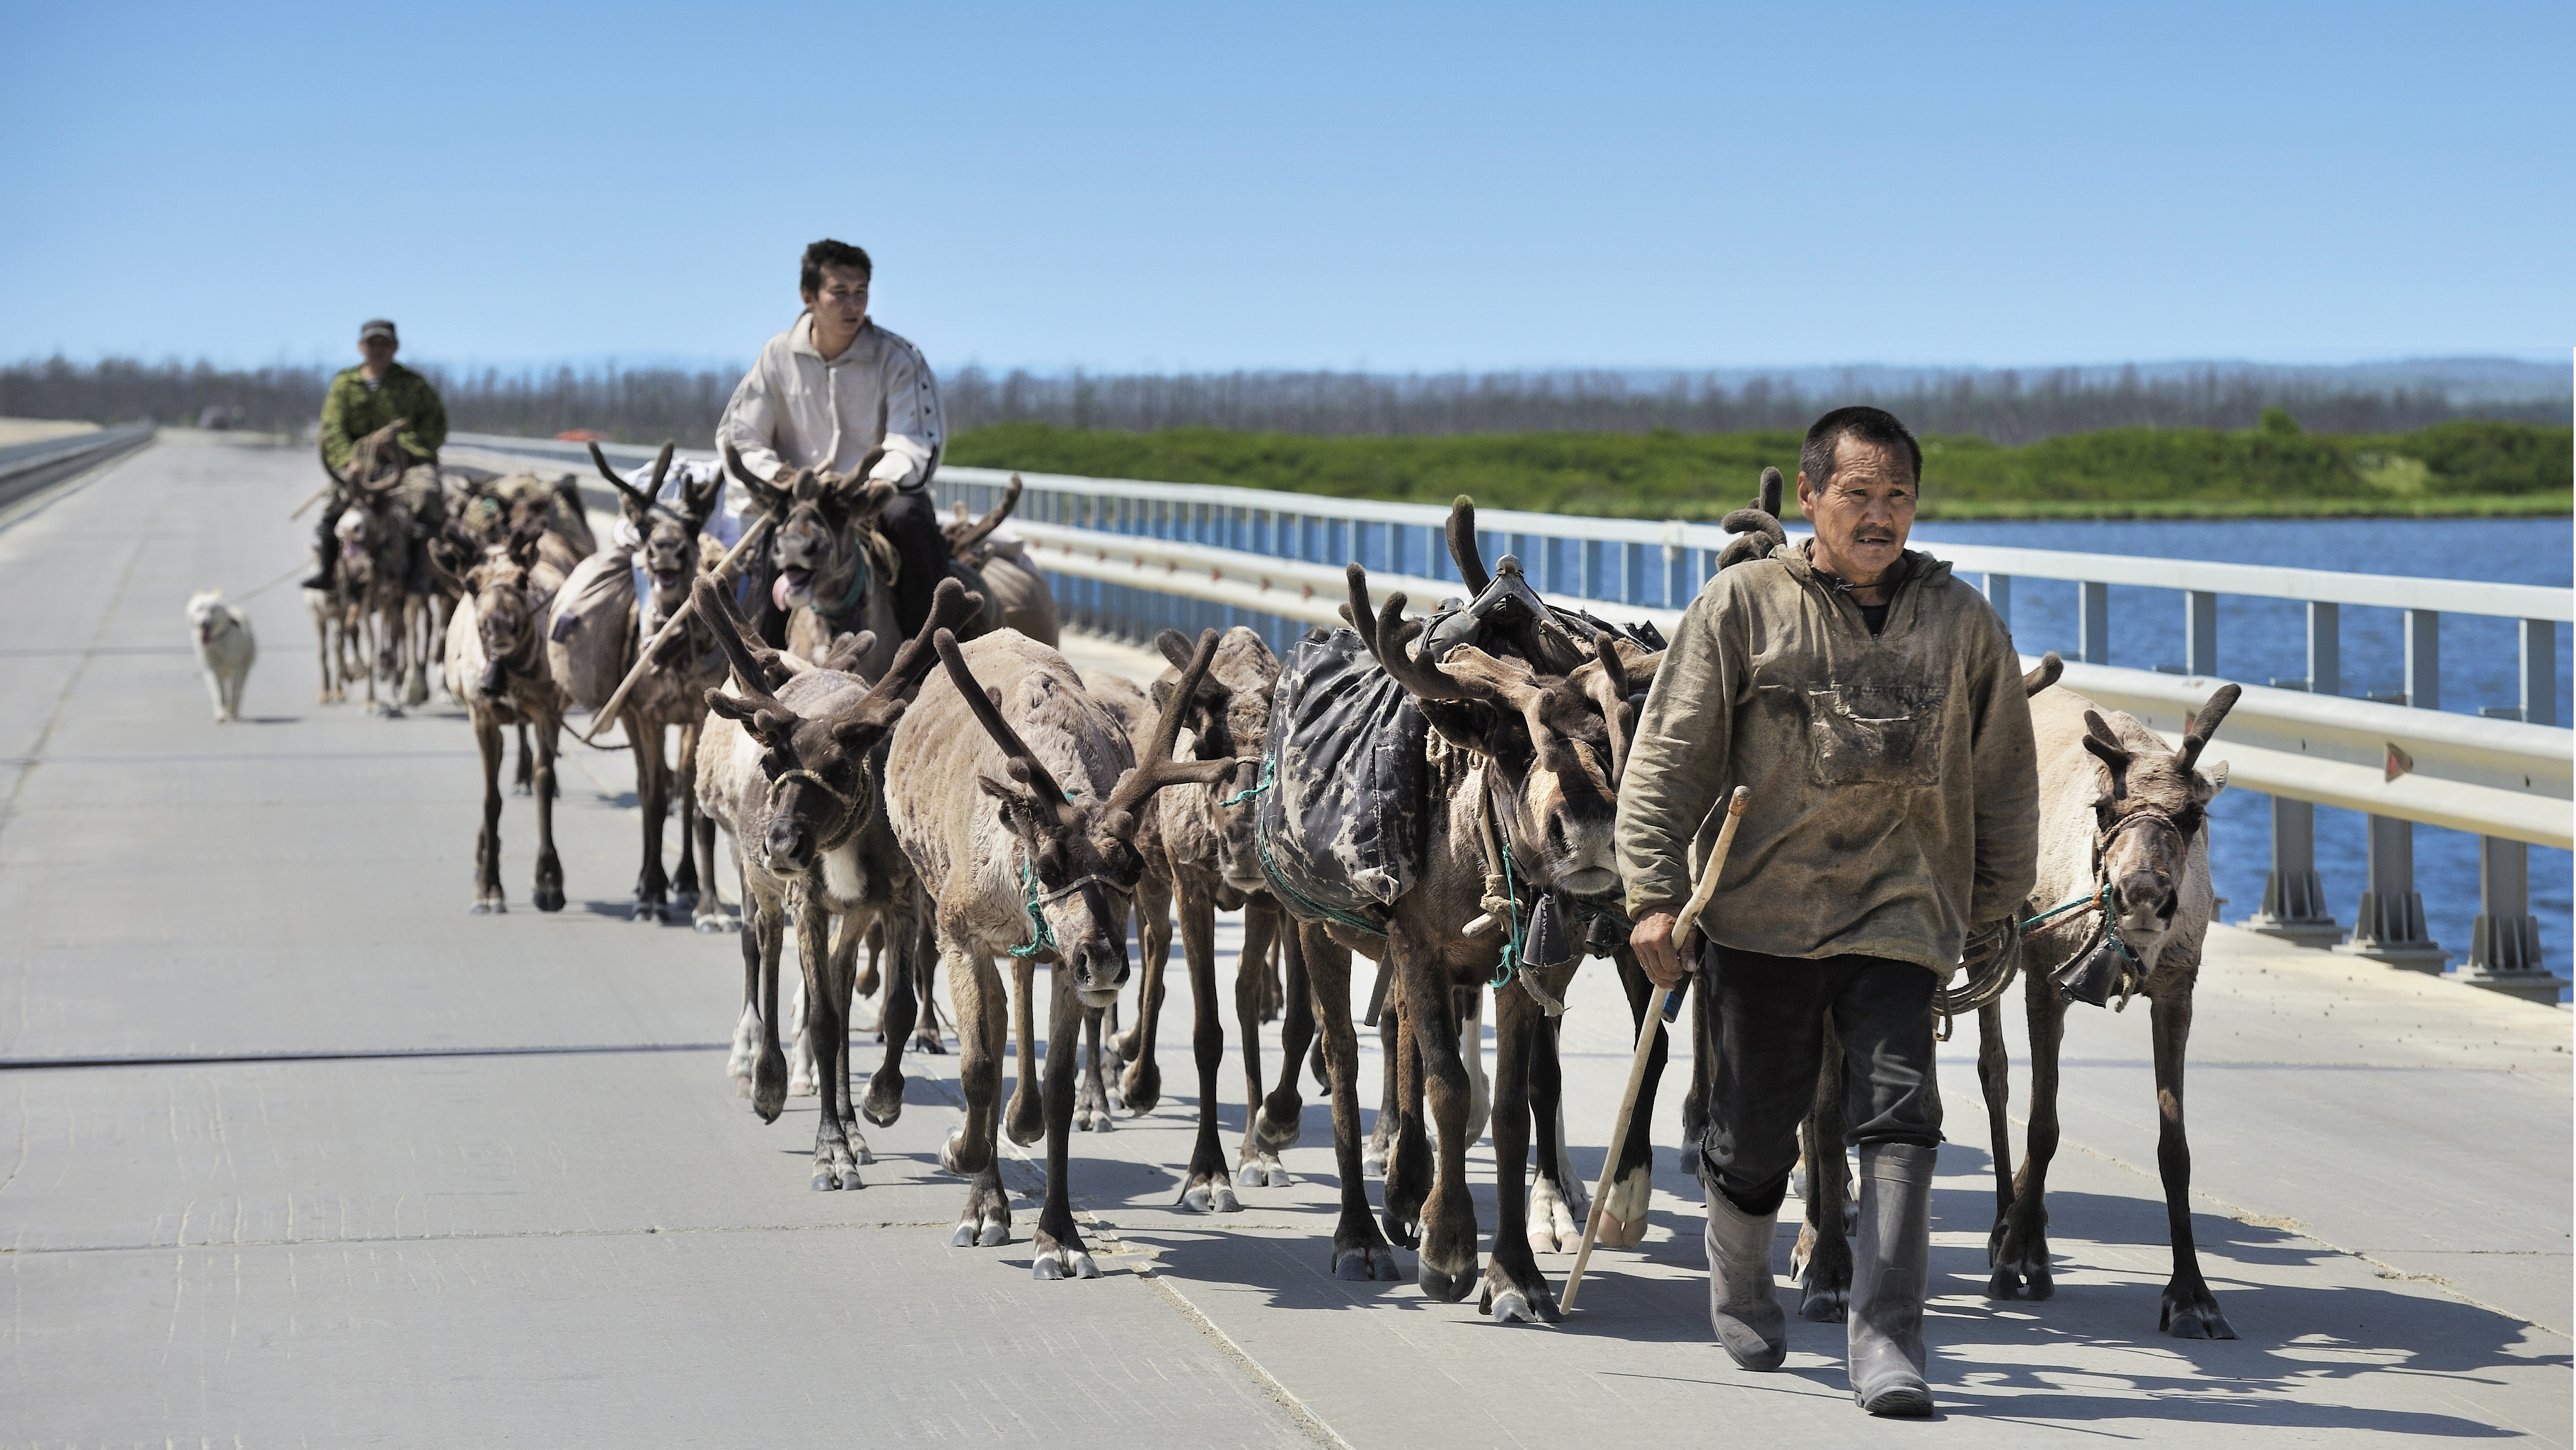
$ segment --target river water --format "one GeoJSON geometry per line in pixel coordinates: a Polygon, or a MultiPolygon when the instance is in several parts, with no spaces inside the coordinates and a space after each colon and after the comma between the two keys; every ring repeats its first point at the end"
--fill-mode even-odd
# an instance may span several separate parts
{"type": "MultiPolygon", "coordinates": [[[[2069,521],[1920,524],[1912,541],[1937,553],[1946,542],[2566,587],[2576,584],[2576,523],[2557,520],[2069,521]]],[[[2440,623],[2440,709],[2466,714],[2519,704],[2517,627],[2514,621],[2448,615],[2440,623]]],[[[2294,602],[2220,596],[2218,675],[2254,685],[2305,678],[2305,607],[2294,602]]],[[[2464,961],[2478,904],[2477,839],[2468,834],[2420,825],[2415,831],[2417,883],[2433,938],[2464,961]]],[[[2269,861],[2268,799],[2248,791],[2227,790],[2212,807],[2212,862],[2224,921],[2237,921],[2259,908],[2269,861]]],[[[2180,665],[2184,657],[2184,603],[2180,591],[2113,586],[2109,591],[2111,664],[2139,668],[2180,665]]],[[[2405,685],[2400,611],[2344,606],[2340,613],[2343,695],[2397,694],[2405,685]]],[[[2077,584],[2016,577],[2009,625],[2022,652],[2077,654],[2077,584]]],[[[2365,875],[2363,815],[2320,806],[2316,811],[2317,865],[2338,920],[2350,930],[2365,875]]],[[[2548,967],[2563,977],[2570,972],[2571,879],[2576,863],[2567,852],[2533,847],[2530,854],[2532,899],[2548,967]]],[[[2557,629],[2555,724],[2571,721],[2571,628],[2557,629]]],[[[2209,754],[2225,757],[2223,726],[2209,754]]]]}

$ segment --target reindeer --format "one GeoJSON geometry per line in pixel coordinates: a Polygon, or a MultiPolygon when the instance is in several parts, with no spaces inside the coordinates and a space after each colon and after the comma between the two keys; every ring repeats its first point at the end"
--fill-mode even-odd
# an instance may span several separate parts
{"type": "MultiPolygon", "coordinates": [[[[1461,642],[1433,660],[1415,654],[1422,623],[1405,619],[1402,594],[1373,610],[1361,566],[1350,566],[1348,619],[1377,663],[1420,703],[1438,741],[1428,750],[1435,821],[1421,878],[1394,903],[1381,938],[1334,919],[1299,921],[1305,967],[1325,1043],[1343,1204],[1333,1243],[1337,1278],[1396,1278],[1389,1242],[1366,1212],[1356,1097],[1356,1038],[1349,1011],[1349,953],[1380,957],[1400,988],[1403,1026],[1394,1063],[1404,1118],[1385,1182],[1386,1222],[1394,1239],[1419,1245],[1417,1284],[1435,1299],[1458,1301],[1482,1277],[1481,1311],[1503,1321],[1554,1322],[1559,1312],[1533,1257],[1524,1186],[1533,1119],[1542,1174],[1560,1166],[1553,1053],[1538,1054],[1544,1002],[1560,1001],[1580,959],[1566,942],[1559,962],[1505,965],[1495,996],[1497,1046],[1492,1127],[1498,1170],[1498,1225],[1486,1271],[1475,1274],[1476,1215],[1465,1184],[1469,1082],[1459,1051],[1454,993],[1495,982],[1505,942],[1461,929],[1473,917],[1520,913],[1521,881],[1545,899],[1545,911],[1583,918],[1593,951],[1618,958],[1627,948],[1603,906],[1619,889],[1611,836],[1617,784],[1633,719],[1630,684],[1647,680],[1662,658],[1602,632],[1585,648],[1521,581],[1517,561],[1506,558],[1491,589],[1473,552],[1473,507],[1462,497],[1449,525],[1453,553],[1478,595],[1468,625],[1514,637],[1519,651],[1500,656],[1461,642]],[[1426,1088],[1439,1139],[1435,1177],[1416,1104],[1426,1088]],[[1486,908],[1489,890],[1508,891],[1512,900],[1486,908]]],[[[1303,768],[1271,740],[1276,770],[1303,768]]]]}
{"type": "MultiPolygon", "coordinates": [[[[1184,708],[1186,725],[1175,743],[1185,758],[1202,761],[1240,759],[1235,776],[1195,789],[1166,791],[1157,801],[1155,840],[1178,914],[1194,1009],[1193,1046],[1199,1077],[1199,1124],[1180,1199],[1184,1207],[1207,1212],[1239,1211],[1235,1178],[1250,1186],[1286,1186],[1292,1181],[1276,1155],[1299,1140],[1302,1111],[1296,1072],[1316,1034],[1302,960],[1291,947],[1284,995],[1270,969],[1273,943],[1280,941],[1282,918],[1262,870],[1253,837],[1260,784],[1258,757],[1280,664],[1257,634],[1240,626],[1227,630],[1194,694],[1179,702],[1179,684],[1193,657],[1188,640],[1176,630],[1163,631],[1156,644],[1173,667],[1154,685],[1157,709],[1184,708]],[[1244,911],[1244,935],[1232,988],[1247,1092],[1247,1124],[1230,1174],[1217,1136],[1218,1071],[1226,1044],[1217,995],[1214,912],[1244,911]],[[1265,1096],[1258,1027],[1281,995],[1285,996],[1280,1082],[1265,1096]]],[[[1160,1097],[1155,1047],[1170,929],[1158,908],[1144,934],[1145,960],[1138,1024],[1116,1059],[1126,1061],[1124,1088],[1131,1111],[1149,1112],[1160,1097]]],[[[1139,888],[1140,913],[1146,913],[1147,895],[1139,888]]]]}
{"type": "Polygon", "coordinates": [[[789,612],[785,647],[808,660],[819,659],[841,633],[866,633],[874,643],[858,662],[860,674],[882,674],[898,631],[892,591],[881,580],[895,559],[873,525],[893,496],[893,485],[866,476],[882,452],[871,450],[859,467],[842,476],[810,468],[799,468],[784,486],[757,477],[729,442],[724,449],[727,468],[756,504],[779,520],[770,555],[777,571],[771,602],[789,612]]]}
{"type": "Polygon", "coordinates": [[[974,570],[984,582],[988,606],[998,617],[997,627],[1011,628],[1050,646],[1058,643],[1060,626],[1055,605],[1043,575],[1027,563],[1018,540],[997,540],[994,535],[1018,503],[1024,487],[1018,474],[1013,474],[1000,502],[980,520],[968,521],[962,502],[953,521],[942,528],[953,558],[974,570]]]}
{"type": "MultiPolygon", "coordinates": [[[[713,876],[714,822],[698,813],[695,786],[707,691],[724,683],[728,662],[715,621],[695,610],[680,631],[660,647],[620,709],[619,724],[634,754],[643,838],[643,858],[632,919],[659,923],[696,914],[702,929],[714,929],[707,919],[723,915],[713,890],[700,893],[700,859],[713,876]],[[679,806],[681,853],[675,877],[666,877],[661,859],[664,822],[675,795],[679,806]],[[665,728],[678,729],[676,759],[665,757],[665,728]]],[[[687,489],[677,509],[657,501],[675,449],[666,441],[657,456],[647,485],[641,491],[611,469],[595,443],[591,447],[594,463],[619,495],[624,516],[642,538],[635,555],[650,587],[636,605],[637,617],[625,623],[623,668],[632,669],[634,653],[689,599],[692,581],[712,567],[704,527],[718,502],[720,478],[687,489]]]]}
{"type": "Polygon", "coordinates": [[[353,637],[361,641],[366,706],[398,714],[400,705],[390,700],[380,705],[375,691],[379,673],[409,686],[414,665],[409,654],[410,625],[417,602],[409,589],[415,550],[411,515],[399,494],[405,467],[394,440],[404,421],[398,420],[358,440],[346,475],[331,466],[326,453],[320,460],[345,506],[333,528],[340,553],[330,590],[307,593],[327,595],[327,602],[311,601],[324,657],[323,703],[345,699],[346,650],[353,637]],[[330,619],[337,617],[343,658],[340,679],[333,678],[330,619]]]}
{"type": "Polygon", "coordinates": [[[504,547],[489,549],[465,579],[470,591],[460,600],[446,636],[443,680],[450,695],[466,705],[480,750],[484,780],[483,823],[478,837],[476,915],[507,911],[499,874],[500,844],[502,725],[525,725],[534,732],[537,750],[533,788],[540,840],[533,899],[539,911],[560,911],[565,903],[561,868],[552,837],[555,761],[565,702],[550,673],[540,627],[561,577],[538,562],[539,531],[531,526],[515,533],[504,547]]]}
{"type": "Polygon", "coordinates": [[[1164,786],[1212,781],[1235,773],[1235,760],[1176,762],[1171,755],[1187,702],[1197,691],[1217,642],[1205,635],[1141,762],[1115,717],[1092,699],[1062,655],[1008,630],[960,645],[945,630],[934,637],[947,677],[930,682],[894,734],[886,766],[889,821],[934,904],[938,947],[957,1009],[966,1118],[939,1150],[941,1165],[970,1178],[969,1194],[951,1244],[995,1246],[1009,1241],[1011,1216],[998,1174],[997,1112],[1004,1011],[992,955],[1005,952],[1050,963],[1052,982],[1044,1092],[1048,1164],[1046,1198],[1035,1233],[1035,1278],[1097,1277],[1069,1206],[1069,1156],[1080,1011],[1112,1002],[1128,974],[1124,929],[1146,861],[1134,844],[1138,815],[1164,786]]]}
{"type": "Polygon", "coordinates": [[[2006,1117],[2009,1086],[1999,998],[1980,1007],[1979,1075],[1990,1118],[1999,1211],[1989,1239],[1990,1297],[2047,1299],[2054,1289],[2047,1239],[2046,1175],[2058,1143],[2058,1054],[2071,995],[2099,1004],[2115,990],[2123,1008],[2132,992],[2148,997],[2159,1120],[2158,1160],[2166,1199],[2173,1269],[2160,1301],[2158,1330],[2185,1339],[2236,1337],[2200,1272],[2189,1214],[2190,1155],[2184,1125],[2184,1065],[2197,977],[2212,907],[2206,807],[2227,783],[2224,762],[2201,768],[2200,757],[2241,692],[2226,683],[2205,702],[2176,749],[2127,712],[2103,712],[2064,686],[2043,690],[2031,700],[2042,800],[2038,883],[2030,900],[2034,916],[2064,904],[2073,908],[2030,926],[2020,947],[2034,1066],[2027,1157],[2018,1178],[2013,1174],[2006,1117]]]}
{"type": "MultiPolygon", "coordinates": [[[[848,1024],[857,942],[871,916],[884,917],[907,945],[920,927],[918,886],[884,828],[884,778],[870,758],[887,739],[930,671],[931,638],[981,605],[952,581],[942,581],[922,634],[905,644],[873,687],[841,667],[796,670],[777,652],[757,643],[715,578],[701,574],[693,585],[697,611],[708,619],[733,673],[732,690],[708,690],[708,757],[697,787],[710,817],[724,819],[737,848],[744,886],[746,1005],[742,1033],[756,1032],[752,1106],[765,1123],[782,1112],[789,1078],[778,1032],[778,968],[787,916],[795,915],[804,1037],[814,1057],[819,1106],[812,1185],[817,1190],[856,1189],[870,1154],[856,1125],[848,1079],[848,1024]]],[[[900,1072],[890,1053],[891,1102],[872,1085],[868,1116],[883,1125],[900,1112],[900,1072]]],[[[827,663],[844,666],[871,641],[855,641],[827,663]]]]}

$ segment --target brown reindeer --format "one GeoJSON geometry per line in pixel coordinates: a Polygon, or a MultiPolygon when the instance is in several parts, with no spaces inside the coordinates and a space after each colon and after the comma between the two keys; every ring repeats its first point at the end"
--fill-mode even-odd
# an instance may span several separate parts
{"type": "Polygon", "coordinates": [[[358,440],[347,473],[334,469],[325,454],[321,461],[344,507],[333,529],[340,554],[330,590],[307,592],[327,596],[327,602],[313,609],[324,655],[323,703],[345,699],[348,645],[357,642],[367,707],[399,714],[399,696],[379,703],[375,687],[380,674],[399,689],[409,683],[412,665],[407,649],[417,602],[409,591],[415,551],[411,514],[403,500],[404,458],[393,440],[404,424],[400,419],[358,440]],[[331,666],[333,621],[338,625],[342,670],[335,680],[331,666]]]}
{"type": "Polygon", "coordinates": [[[944,631],[935,638],[947,675],[931,681],[895,733],[886,765],[889,819],[934,905],[938,945],[957,1009],[966,1120],[942,1145],[941,1163],[972,1180],[953,1245],[1006,1244],[1011,1220],[997,1163],[1000,1060],[1006,1008],[992,957],[1004,952],[1050,964],[1052,980],[1043,1104],[1048,1160],[1046,1197],[1035,1235],[1035,1278],[1097,1277],[1069,1206],[1069,1151],[1082,1009],[1109,1004],[1127,977],[1126,925],[1146,862],[1134,844],[1137,817],[1166,785],[1207,782],[1234,773],[1235,761],[1177,762],[1170,757],[1183,715],[1216,647],[1213,632],[1204,637],[1172,708],[1165,710],[1142,762],[1115,717],[1091,698],[1061,654],[1008,630],[960,645],[944,631]]]}
{"type": "MultiPolygon", "coordinates": [[[[816,1189],[856,1188],[869,1151],[856,1126],[848,1079],[848,1022],[857,942],[872,918],[887,917],[897,931],[918,926],[918,888],[883,830],[883,774],[871,762],[931,670],[931,634],[972,613],[980,602],[952,582],[942,582],[923,632],[904,646],[873,686],[842,668],[796,668],[752,637],[720,583],[702,574],[693,585],[697,611],[709,620],[734,676],[730,690],[708,690],[707,762],[698,787],[710,817],[723,819],[735,843],[744,886],[745,1031],[757,1033],[751,1097],[762,1121],[776,1121],[787,1095],[788,1070],[779,1035],[778,974],[788,915],[796,917],[804,1038],[814,1056],[819,1108],[812,1183],[816,1189]]],[[[872,1090],[869,1116],[885,1124],[900,1110],[900,1069],[896,1069],[894,1103],[881,1114],[872,1090]]],[[[828,660],[844,665],[856,647],[828,660]]]]}
{"type": "MultiPolygon", "coordinates": [[[[1502,655],[1459,643],[1435,659],[1414,650],[1424,625],[1405,619],[1401,594],[1374,612],[1360,565],[1351,565],[1348,618],[1379,665],[1419,702],[1436,736],[1428,755],[1435,820],[1421,878],[1394,903],[1382,938],[1329,918],[1297,925],[1328,1062],[1344,1211],[1333,1238],[1337,1278],[1395,1278],[1387,1238],[1367,1216],[1355,1089],[1356,1039],[1349,1008],[1349,953],[1385,960],[1402,997],[1396,1073],[1402,1117],[1385,1187],[1386,1227],[1398,1241],[1419,1242],[1416,1282],[1433,1297],[1454,1302],[1482,1279],[1481,1311],[1505,1321],[1555,1321],[1555,1298],[1533,1259],[1524,1186],[1534,1120],[1542,1173],[1559,1164],[1554,1074],[1534,1072],[1545,1004],[1560,1001],[1581,957],[1566,943],[1563,959],[1535,967],[1517,963],[1494,993],[1497,1042],[1492,1131],[1498,1167],[1496,1233],[1486,1270],[1476,1273],[1476,1215],[1464,1180],[1470,1081],[1459,1052],[1457,995],[1495,981],[1507,934],[1461,929],[1487,909],[1488,882],[1508,860],[1514,918],[1533,892],[1552,914],[1586,922],[1585,939],[1603,956],[1626,951],[1603,909],[1620,887],[1611,840],[1617,783],[1633,718],[1631,683],[1647,680],[1661,658],[1603,634],[1586,646],[1527,591],[1511,558],[1470,609],[1485,638],[1511,637],[1502,655]],[[1434,1166],[1416,1106],[1426,1091],[1440,1140],[1434,1166]]],[[[1462,500],[1451,521],[1452,550],[1471,584],[1473,509],[1462,500]]],[[[1304,768],[1282,757],[1277,770],[1304,768]]]]}
{"type": "MultiPolygon", "coordinates": [[[[1261,777],[1258,759],[1280,664],[1256,633],[1239,625],[1221,636],[1208,670],[1183,708],[1187,725],[1175,745],[1184,759],[1240,761],[1235,775],[1200,787],[1167,791],[1157,800],[1157,842],[1170,881],[1193,998],[1193,1054],[1199,1077],[1198,1129],[1179,1202],[1197,1211],[1232,1212],[1242,1207],[1235,1186],[1287,1186],[1292,1180],[1276,1155],[1299,1139],[1303,1104],[1296,1074],[1315,1035],[1314,1018],[1301,958],[1291,951],[1285,993],[1270,968],[1283,920],[1258,860],[1253,834],[1261,777]],[[1222,909],[1244,912],[1244,933],[1232,990],[1247,1097],[1246,1126],[1230,1173],[1217,1133],[1218,1073],[1226,1043],[1217,988],[1214,913],[1222,909]],[[1278,1085],[1265,1094],[1258,1029],[1284,994],[1286,1008],[1278,1085]]],[[[1123,1050],[1127,1103],[1134,1112],[1150,1111],[1160,1095],[1155,1048],[1170,932],[1147,929],[1138,1023],[1123,1050]]],[[[1170,710],[1193,655],[1185,636],[1166,629],[1156,643],[1172,667],[1154,686],[1157,709],[1170,710]]]]}
{"type": "Polygon", "coordinates": [[[507,907],[499,876],[500,844],[502,726],[525,725],[536,735],[534,794],[540,841],[533,898],[539,911],[559,911],[564,904],[562,871],[552,837],[555,761],[565,701],[553,681],[542,642],[541,623],[562,577],[538,562],[539,531],[529,527],[512,536],[507,545],[489,550],[466,578],[470,591],[460,600],[446,636],[444,679],[449,694],[466,705],[481,755],[484,780],[483,822],[477,845],[476,914],[504,912],[507,907]]]}
{"type": "MultiPolygon", "coordinates": [[[[721,625],[694,610],[679,631],[658,648],[621,707],[618,723],[634,754],[643,839],[643,860],[636,888],[633,919],[658,923],[694,915],[700,930],[720,930],[725,919],[714,890],[700,890],[701,858],[712,884],[714,823],[698,813],[695,786],[707,690],[723,684],[729,662],[719,637],[721,625]],[[666,876],[662,862],[663,825],[676,796],[679,812],[681,853],[675,876],[666,876]],[[665,729],[678,730],[676,757],[665,755],[665,729]]],[[[710,569],[712,544],[702,532],[721,494],[720,478],[688,489],[677,508],[657,500],[675,448],[666,441],[657,456],[647,485],[640,491],[611,468],[595,443],[590,447],[595,465],[620,496],[623,515],[642,538],[635,554],[649,588],[624,624],[620,675],[634,667],[636,653],[688,599],[693,582],[710,569]]],[[[565,648],[549,637],[550,652],[565,648]]]]}
{"type": "Polygon", "coordinates": [[[756,504],[780,521],[770,547],[776,575],[772,602],[789,611],[785,648],[808,660],[819,659],[840,635],[865,633],[874,643],[858,662],[859,673],[873,676],[885,670],[899,632],[891,589],[884,580],[895,559],[873,525],[893,497],[893,485],[866,476],[881,453],[872,450],[853,471],[839,476],[811,468],[797,469],[783,484],[758,478],[729,443],[724,447],[727,468],[756,504]]]}

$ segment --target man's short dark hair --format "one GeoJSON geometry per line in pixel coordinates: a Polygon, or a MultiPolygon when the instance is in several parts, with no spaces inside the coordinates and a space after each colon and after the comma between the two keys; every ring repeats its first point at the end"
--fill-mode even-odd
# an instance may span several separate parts
{"type": "Polygon", "coordinates": [[[1800,469],[1812,487],[1821,491],[1829,485],[1839,444],[1847,436],[1889,451],[1901,448],[1909,461],[1915,487],[1920,492],[1922,451],[1914,435],[1893,414],[1876,407],[1855,404],[1824,413],[1807,431],[1800,455],[1800,469]]]}
{"type": "Polygon", "coordinates": [[[872,262],[867,252],[859,247],[828,238],[811,243],[802,255],[799,291],[808,295],[818,294],[822,285],[822,271],[826,266],[856,271],[864,277],[872,277],[872,262]]]}

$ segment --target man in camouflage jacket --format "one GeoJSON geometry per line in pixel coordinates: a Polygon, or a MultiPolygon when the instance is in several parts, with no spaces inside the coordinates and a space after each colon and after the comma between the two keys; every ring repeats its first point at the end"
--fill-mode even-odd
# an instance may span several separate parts
{"type": "MultiPolygon", "coordinates": [[[[434,533],[443,521],[444,503],[437,472],[437,455],[447,436],[447,423],[443,404],[427,379],[394,361],[400,342],[393,322],[377,318],[362,325],[358,343],[364,362],[335,374],[326,396],[319,425],[323,457],[333,471],[345,473],[351,465],[357,440],[399,419],[404,424],[395,441],[406,464],[401,493],[418,532],[434,533]]],[[[304,587],[328,588],[337,558],[333,532],[346,504],[336,495],[321,513],[315,547],[317,569],[304,587]]]]}

